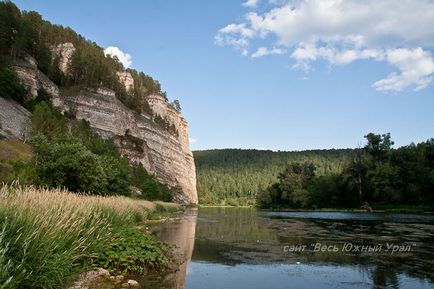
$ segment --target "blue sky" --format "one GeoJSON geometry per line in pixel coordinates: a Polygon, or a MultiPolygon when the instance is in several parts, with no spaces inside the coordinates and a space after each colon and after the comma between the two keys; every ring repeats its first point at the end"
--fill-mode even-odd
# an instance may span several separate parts
{"type": "MultiPolygon", "coordinates": [[[[432,30],[434,7],[431,1],[403,1],[399,6],[388,0],[365,2],[373,10],[366,14],[353,11],[364,11],[355,0],[347,1],[344,7],[334,7],[343,1],[327,0],[329,7],[310,7],[303,0],[287,2],[278,0],[248,1],[223,0],[217,1],[190,0],[178,1],[87,1],[21,0],[15,2],[20,9],[37,11],[51,22],[68,26],[103,47],[114,46],[131,55],[133,68],[141,70],[159,80],[171,99],[179,99],[185,116],[190,126],[190,137],[197,140],[191,144],[192,149],[227,148],[251,148],[281,150],[354,147],[363,142],[363,136],[369,132],[383,133],[390,132],[397,146],[422,141],[434,136],[434,87],[430,80],[432,76],[434,37],[432,30]],[[324,22],[325,15],[333,20],[324,22]],[[401,21],[395,23],[386,17],[401,21]],[[380,24],[384,20],[389,26],[380,24]]],[[[318,5],[313,0],[309,5],[318,5]]]]}

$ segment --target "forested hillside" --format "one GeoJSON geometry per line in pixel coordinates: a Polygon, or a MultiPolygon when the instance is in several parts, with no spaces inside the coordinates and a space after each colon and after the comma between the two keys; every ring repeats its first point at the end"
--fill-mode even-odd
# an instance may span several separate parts
{"type": "Polygon", "coordinates": [[[198,190],[200,203],[218,205],[247,205],[254,204],[263,208],[305,208],[309,209],[328,208],[380,208],[404,208],[417,207],[421,210],[432,211],[434,196],[434,139],[430,139],[425,142],[394,148],[390,134],[375,134],[371,133],[365,136],[367,142],[365,146],[357,149],[325,150],[314,150],[294,152],[280,152],[232,149],[200,151],[194,152],[197,171],[198,190]]]}
{"type": "Polygon", "coordinates": [[[197,186],[200,204],[225,204],[242,205],[253,204],[255,195],[277,181],[277,177],[282,170],[289,164],[293,162],[311,162],[317,167],[316,174],[321,175],[337,174],[341,172],[349,155],[353,151],[349,149],[313,150],[292,152],[260,150],[221,149],[223,150],[211,150],[197,151],[193,152],[197,171],[197,186]]]}

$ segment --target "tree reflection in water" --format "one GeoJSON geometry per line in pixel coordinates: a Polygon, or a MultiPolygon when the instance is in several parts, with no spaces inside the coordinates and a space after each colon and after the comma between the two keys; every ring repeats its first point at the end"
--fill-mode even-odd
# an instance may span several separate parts
{"type": "Polygon", "coordinates": [[[143,288],[220,288],[245,288],[246,284],[250,284],[251,288],[286,288],[289,283],[299,288],[389,288],[434,288],[433,262],[434,256],[434,217],[404,216],[406,221],[402,221],[403,215],[386,215],[335,214],[317,212],[312,214],[304,212],[294,213],[289,216],[278,216],[246,208],[202,208],[189,210],[185,218],[171,223],[159,224],[156,229],[156,235],[160,240],[174,244],[179,248],[182,263],[178,271],[148,276],[142,283],[143,288]],[[385,252],[343,252],[341,249],[346,242],[367,245],[391,243],[402,244],[415,244],[411,252],[390,254],[385,252]],[[314,252],[309,245],[318,242],[327,245],[337,245],[339,252],[314,252]],[[283,245],[305,244],[307,251],[286,253],[282,251],[283,245]]]}

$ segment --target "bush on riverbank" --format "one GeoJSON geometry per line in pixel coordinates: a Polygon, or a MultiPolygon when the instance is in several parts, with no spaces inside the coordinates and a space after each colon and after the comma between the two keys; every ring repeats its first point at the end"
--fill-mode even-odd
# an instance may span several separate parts
{"type": "MultiPolygon", "coordinates": [[[[0,288],[61,288],[79,273],[89,269],[102,258],[118,238],[124,238],[124,231],[131,232],[126,236],[131,239],[139,239],[144,238],[149,246],[141,247],[139,256],[144,256],[143,263],[148,266],[163,266],[168,263],[164,254],[165,246],[151,236],[139,231],[133,233],[133,227],[146,219],[150,211],[154,210],[156,205],[151,202],[143,200],[135,200],[121,196],[106,197],[82,195],[59,190],[36,189],[32,187],[23,188],[19,187],[3,186],[0,191],[0,288]]],[[[136,254],[134,246],[128,247],[130,243],[123,243],[132,255],[136,254]]],[[[114,268],[119,265],[113,263],[114,268]]]]}
{"type": "Polygon", "coordinates": [[[138,230],[133,228],[127,228],[116,231],[114,237],[108,249],[104,251],[98,259],[97,264],[102,267],[107,269],[111,272],[123,272],[127,273],[134,272],[142,272],[147,268],[163,267],[169,265],[169,260],[164,253],[171,248],[170,245],[159,242],[151,235],[145,234],[138,230]]]}
{"type": "Polygon", "coordinates": [[[155,210],[154,210],[148,215],[148,219],[151,220],[159,220],[166,219],[172,216],[177,212],[179,211],[179,206],[173,203],[172,202],[171,205],[167,205],[171,203],[165,203],[156,200],[155,205],[155,210]]]}

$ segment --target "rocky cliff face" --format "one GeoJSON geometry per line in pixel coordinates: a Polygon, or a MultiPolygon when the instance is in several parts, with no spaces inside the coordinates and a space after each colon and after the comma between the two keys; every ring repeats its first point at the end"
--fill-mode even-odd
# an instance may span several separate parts
{"type": "Polygon", "coordinates": [[[0,138],[8,138],[17,137],[21,139],[25,139],[28,135],[29,128],[28,127],[31,113],[23,107],[17,103],[11,100],[7,100],[0,97],[0,138]]]}
{"type": "Polygon", "coordinates": [[[130,72],[124,71],[126,72],[118,72],[117,74],[119,78],[119,79],[124,85],[126,90],[128,91],[134,88],[134,80],[130,72]]]}
{"type": "Polygon", "coordinates": [[[18,60],[12,68],[17,74],[29,92],[26,99],[35,98],[38,94],[38,90],[42,88],[51,95],[56,98],[59,96],[59,89],[47,76],[37,69],[37,65],[35,61],[32,57],[29,56],[22,60],[18,60]]]}
{"type": "Polygon", "coordinates": [[[186,203],[197,203],[195,167],[192,153],[182,140],[189,137],[181,134],[187,133],[187,126],[186,122],[179,129],[179,137],[175,136],[154,123],[149,115],[138,114],[127,108],[118,100],[112,90],[98,89],[97,91],[85,90],[71,94],[61,94],[59,107],[65,110],[73,112],[77,119],[84,119],[89,121],[91,127],[101,136],[107,138],[114,138],[121,154],[128,156],[131,160],[142,164],[147,171],[154,174],[161,181],[171,186],[179,186],[185,194],[178,196],[178,201],[186,203]],[[139,139],[141,143],[137,148],[137,142],[132,143],[126,135],[139,139]]]}
{"type": "MultiPolygon", "coordinates": [[[[132,162],[141,163],[147,171],[155,175],[158,180],[172,187],[177,186],[182,189],[182,193],[176,196],[176,201],[184,203],[197,203],[196,178],[193,156],[189,148],[188,135],[188,125],[182,115],[169,105],[163,97],[155,95],[149,96],[149,102],[152,110],[175,126],[178,135],[169,132],[153,121],[151,116],[146,114],[139,114],[124,106],[116,97],[113,91],[102,88],[96,90],[84,89],[77,91],[59,91],[58,87],[53,83],[42,73],[38,70],[33,60],[30,58],[25,61],[19,62],[13,68],[29,90],[29,97],[36,97],[38,89],[42,88],[51,94],[53,105],[57,107],[62,111],[67,111],[76,115],[76,119],[87,119],[94,131],[104,138],[113,138],[121,154],[129,157],[132,162]]],[[[57,55],[61,57],[59,64],[62,70],[66,72],[69,61],[68,54],[71,49],[70,45],[64,45],[56,50],[57,55]],[[61,49],[66,46],[66,52],[61,49]]],[[[120,72],[118,75],[128,90],[133,86],[133,78],[126,72],[120,72]]]]}
{"type": "Polygon", "coordinates": [[[57,58],[60,71],[64,73],[66,76],[69,72],[68,69],[70,65],[72,57],[76,49],[72,43],[64,43],[58,45],[51,48],[53,59],[53,60],[57,58]]]}

